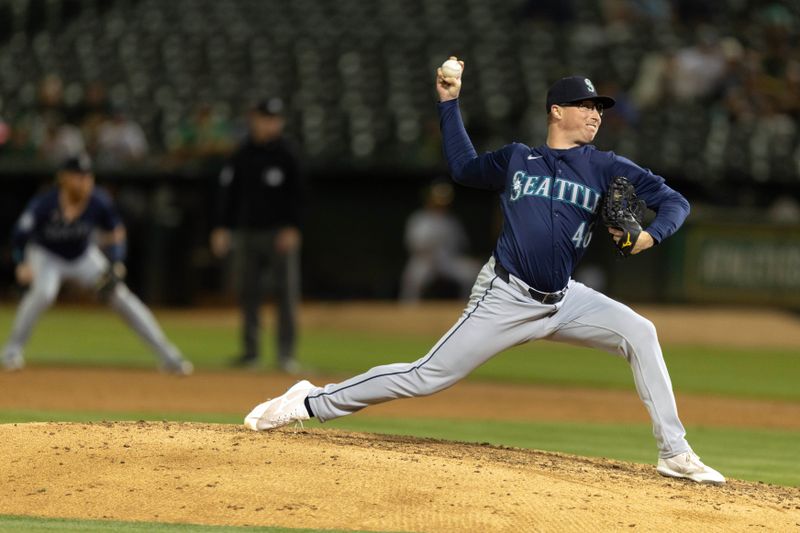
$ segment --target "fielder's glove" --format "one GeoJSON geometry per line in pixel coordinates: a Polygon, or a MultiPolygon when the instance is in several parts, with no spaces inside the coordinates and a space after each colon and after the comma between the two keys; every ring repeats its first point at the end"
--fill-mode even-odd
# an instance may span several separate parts
{"type": "Polygon", "coordinates": [[[625,177],[619,176],[612,179],[607,193],[603,199],[601,213],[604,223],[609,227],[621,230],[624,234],[616,243],[617,253],[624,258],[630,255],[642,230],[642,224],[645,207],[645,202],[637,198],[634,187],[625,177]]]}
{"type": "Polygon", "coordinates": [[[121,262],[111,263],[95,284],[95,292],[102,301],[107,301],[118,283],[123,282],[127,272],[125,265],[121,262]]]}

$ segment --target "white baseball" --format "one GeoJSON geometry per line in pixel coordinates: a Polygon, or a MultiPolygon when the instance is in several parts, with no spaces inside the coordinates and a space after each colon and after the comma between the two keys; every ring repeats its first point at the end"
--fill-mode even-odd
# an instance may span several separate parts
{"type": "Polygon", "coordinates": [[[443,77],[451,77],[458,78],[461,76],[463,69],[460,63],[456,60],[448,59],[441,66],[443,77]]]}

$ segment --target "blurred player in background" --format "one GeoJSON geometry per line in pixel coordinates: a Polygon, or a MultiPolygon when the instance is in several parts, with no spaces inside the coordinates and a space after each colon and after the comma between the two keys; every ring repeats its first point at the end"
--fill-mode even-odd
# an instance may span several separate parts
{"type": "Polygon", "coordinates": [[[108,194],[95,188],[95,181],[89,156],[67,158],[57,173],[57,185],[32,199],[16,224],[12,237],[17,281],[23,286],[30,286],[19,306],[10,338],[2,353],[2,365],[7,370],[20,370],[24,365],[23,348],[40,316],[55,300],[63,281],[73,281],[84,287],[93,289],[99,298],[109,304],[156,353],[163,371],[181,376],[193,373],[193,365],[184,359],[178,349],[168,341],[149,309],[123,283],[126,232],[108,194]]]}
{"type": "Polygon", "coordinates": [[[270,270],[278,303],[277,354],[279,367],[286,372],[296,372],[298,364],[295,358],[296,317],[300,288],[301,204],[302,188],[298,160],[283,134],[285,123],[283,102],[276,97],[260,102],[251,112],[249,118],[249,135],[220,173],[217,197],[218,205],[216,227],[210,235],[211,250],[216,257],[224,257],[233,248],[236,277],[243,320],[243,353],[233,362],[237,366],[254,366],[258,364],[260,353],[260,307],[265,287],[265,271],[270,270]]]}
{"type": "Polygon", "coordinates": [[[425,288],[440,278],[458,283],[460,297],[467,298],[480,268],[479,262],[463,254],[468,246],[468,239],[462,224],[450,211],[454,193],[452,184],[442,181],[436,181],[426,190],[425,207],[411,214],[406,225],[405,240],[410,256],[404,270],[400,295],[400,299],[405,303],[415,303],[419,301],[425,288]]]}

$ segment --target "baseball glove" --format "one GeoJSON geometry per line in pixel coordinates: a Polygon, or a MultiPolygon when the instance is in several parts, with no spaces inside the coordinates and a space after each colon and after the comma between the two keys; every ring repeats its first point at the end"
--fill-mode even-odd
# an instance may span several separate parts
{"type": "Polygon", "coordinates": [[[111,295],[116,286],[123,281],[127,273],[125,265],[121,262],[110,263],[106,270],[100,277],[95,284],[95,291],[100,300],[107,301],[111,295]]]}
{"type": "Polygon", "coordinates": [[[628,257],[631,253],[642,230],[642,224],[645,207],[645,202],[637,198],[634,187],[626,177],[618,176],[612,179],[608,191],[603,200],[601,213],[604,223],[609,227],[623,231],[623,235],[615,244],[618,254],[623,257],[628,257]]]}

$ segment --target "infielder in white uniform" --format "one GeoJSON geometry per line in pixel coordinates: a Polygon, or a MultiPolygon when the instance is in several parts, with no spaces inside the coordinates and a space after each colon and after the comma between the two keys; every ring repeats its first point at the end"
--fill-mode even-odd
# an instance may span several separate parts
{"type": "MultiPolygon", "coordinates": [[[[479,274],[466,309],[454,326],[421,358],[414,362],[380,366],[343,382],[317,387],[306,381],[299,382],[281,396],[256,406],[245,418],[246,427],[263,431],[315,416],[322,422],[356,412],[367,406],[399,398],[429,395],[451,386],[499,352],[524,342],[545,339],[594,347],[623,357],[630,365],[638,394],[651,418],[659,454],[657,470],[660,474],[705,483],[725,483],[725,477],[703,463],[687,443],[654,325],[628,307],[570,278],[589,244],[598,218],[598,204],[615,176],[623,176],[634,185],[637,195],[657,216],[632,246],[632,254],[639,254],[676,232],[689,212],[688,201],[664,183],[664,179],[611,152],[598,151],[590,144],[601,125],[603,110],[614,105],[614,99],[597,94],[591,81],[578,75],[554,82],[547,94],[546,109],[548,124],[546,144],[533,148],[518,143],[478,156],[466,132],[458,109],[461,75],[445,77],[440,67],[436,79],[444,150],[453,179],[458,183],[497,193],[505,222],[493,254],[479,274]]],[[[609,229],[616,242],[623,232],[609,229]]]]}
{"type": "Polygon", "coordinates": [[[465,230],[459,221],[449,210],[454,194],[452,186],[449,182],[436,182],[426,190],[425,207],[412,213],[406,224],[405,239],[410,256],[403,272],[399,298],[405,303],[418,303],[426,287],[440,277],[457,283],[462,297],[467,298],[475,278],[481,266],[479,262],[467,256],[464,252],[468,246],[468,240],[465,230]]]}
{"type": "Polygon", "coordinates": [[[55,300],[63,281],[73,281],[86,288],[91,288],[118,313],[153,350],[159,359],[161,369],[169,374],[188,375],[193,372],[193,365],[183,358],[179,350],[169,342],[150,311],[124,284],[125,229],[107,193],[95,189],[90,159],[84,155],[68,159],[58,171],[57,186],[33,198],[17,222],[12,236],[17,280],[21,285],[30,287],[20,303],[10,337],[2,352],[2,365],[7,370],[20,370],[24,365],[23,348],[40,316],[55,300]],[[106,251],[107,257],[94,241],[95,236],[106,251]]]}

